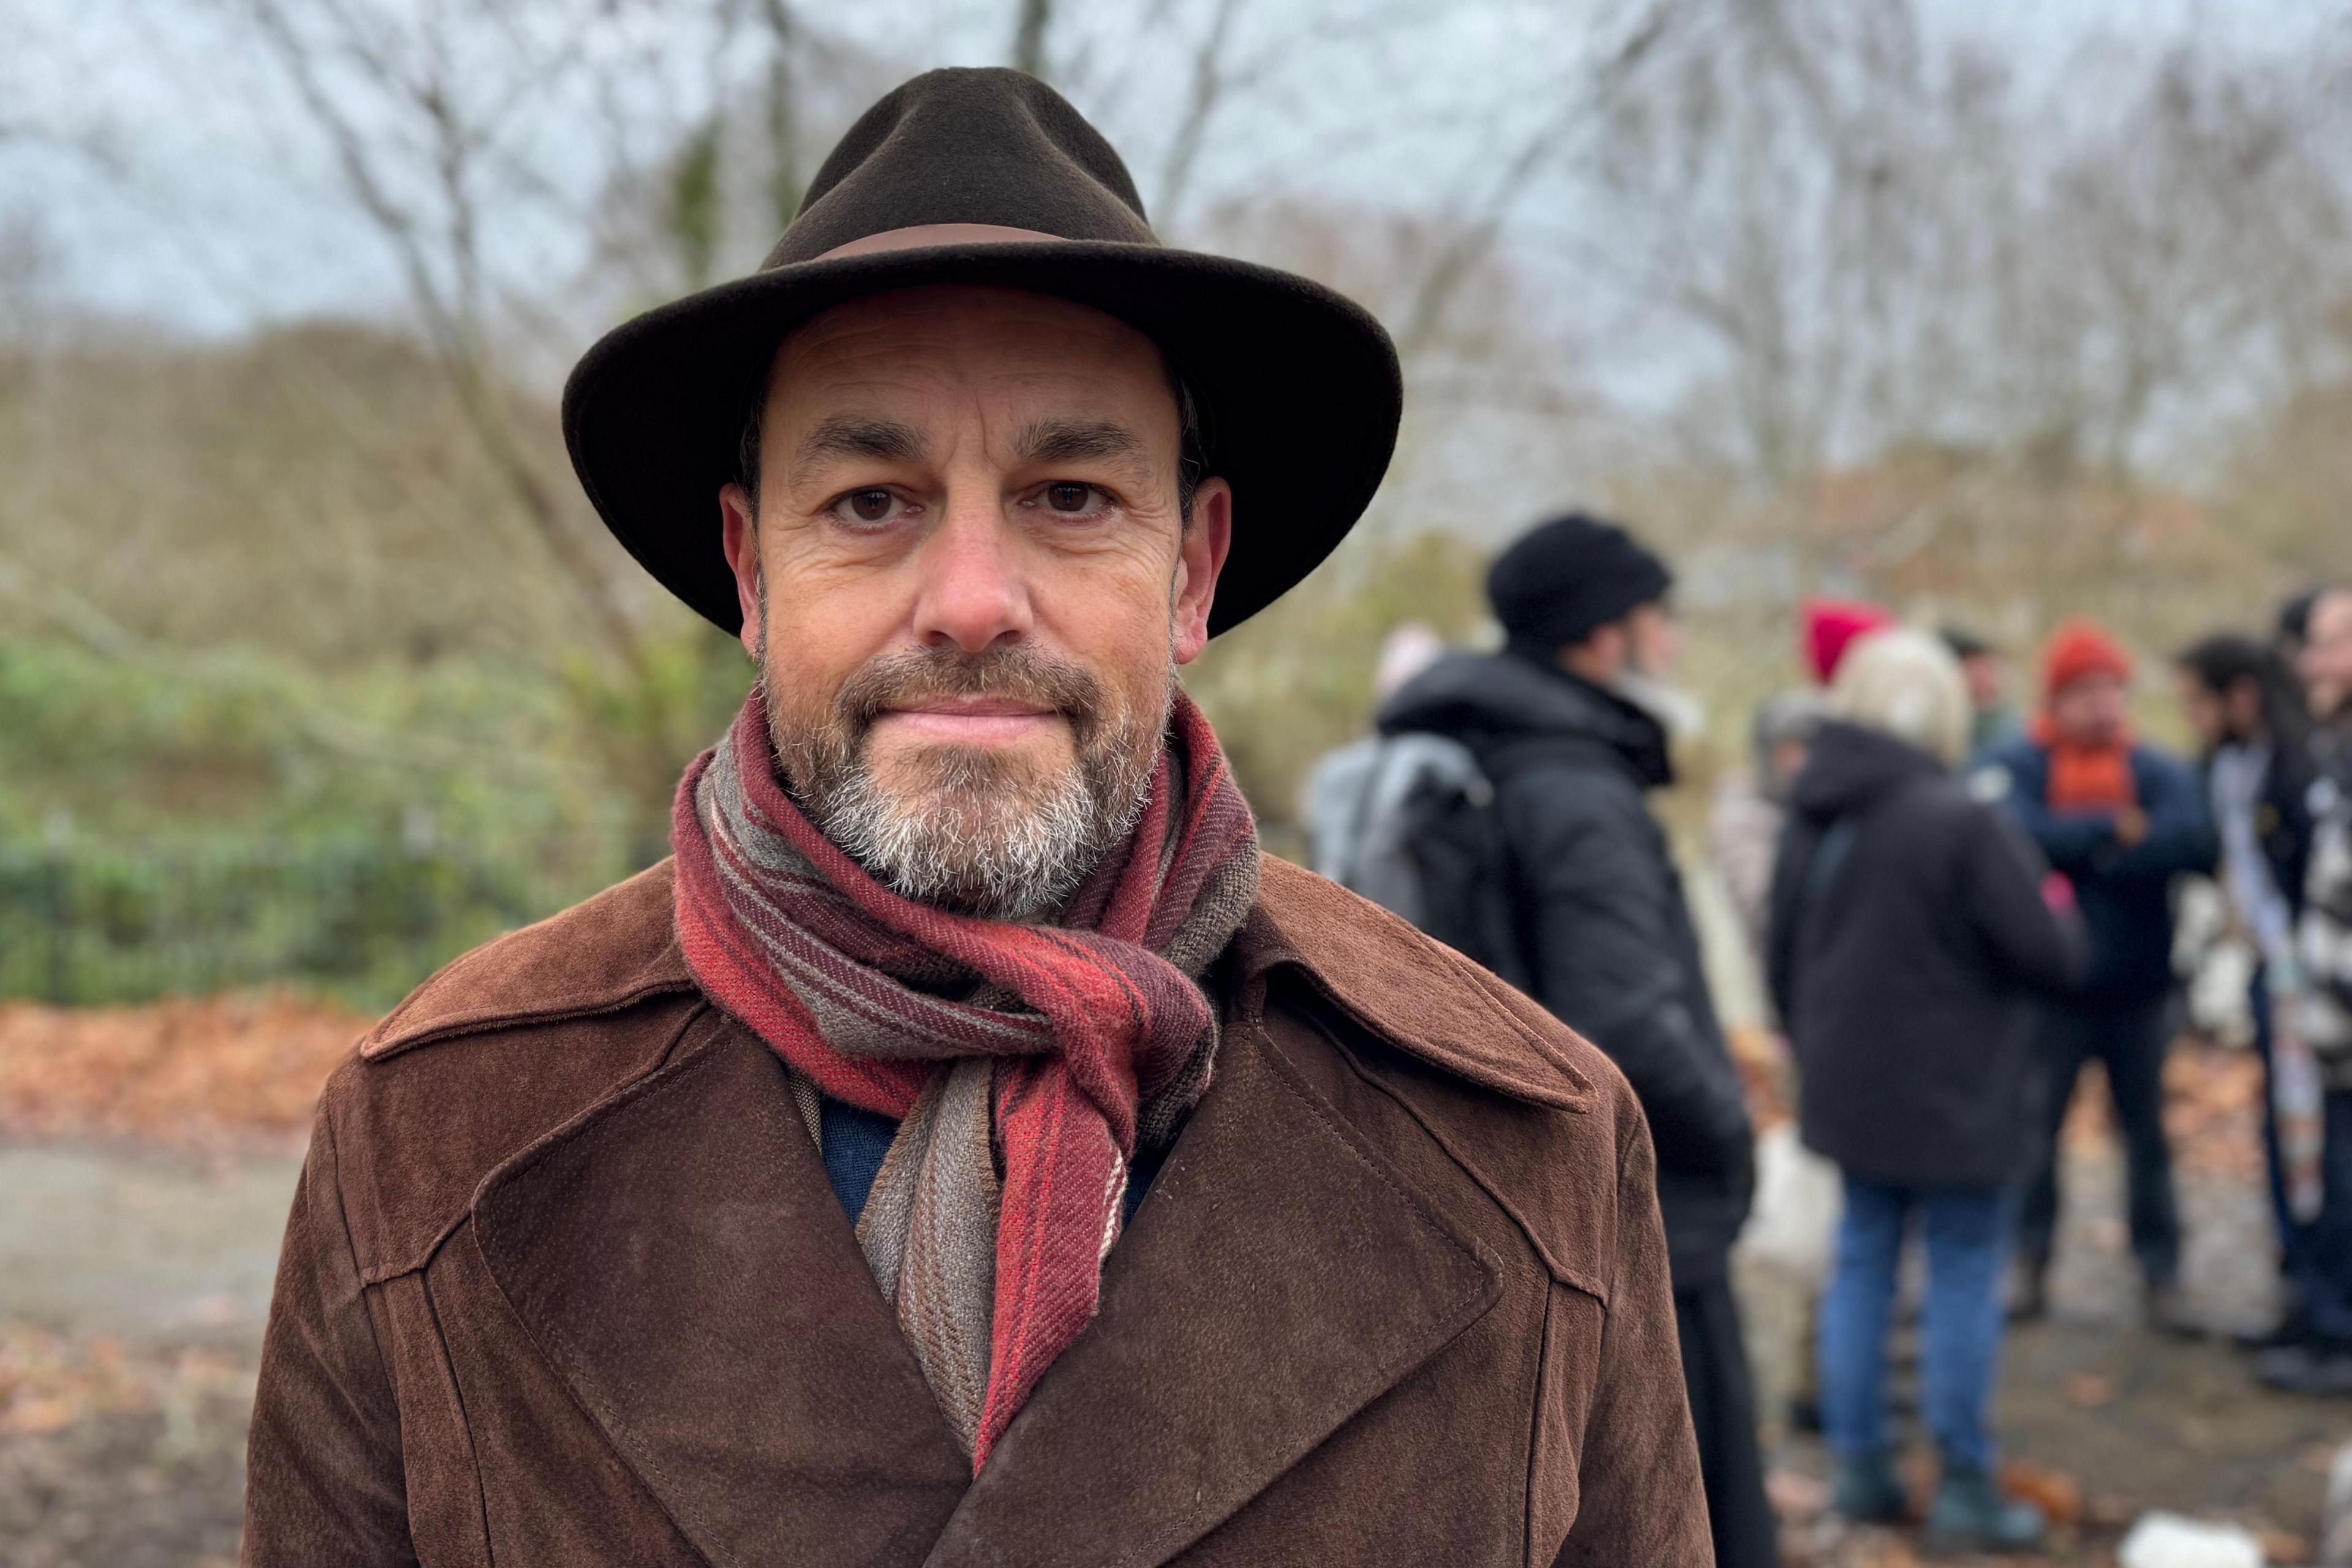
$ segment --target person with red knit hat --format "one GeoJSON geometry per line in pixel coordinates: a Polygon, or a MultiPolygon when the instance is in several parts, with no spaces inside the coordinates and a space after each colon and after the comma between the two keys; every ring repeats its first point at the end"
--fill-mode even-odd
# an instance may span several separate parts
{"type": "Polygon", "coordinates": [[[2078,994],[2046,1008],[2041,1037],[2050,1079],[2038,1174],[2027,1188],[2020,1218],[2018,1312],[2030,1317],[2042,1311],[2057,1209],[2056,1137],[2082,1066],[2093,1058],[2103,1062],[2127,1150],[2130,1242],[2146,1283],[2150,1321],[2174,1331],[2189,1330],[2179,1294],[2179,1225],[2161,1111],[2167,1011],[2173,983],[2171,886],[2176,878],[2211,870],[2219,846],[2198,777],[2185,763],[2136,740],[2128,718],[2134,660],[2110,635],[2086,619],[2060,626],[2045,647],[2042,706],[2025,733],[1993,750],[1974,777],[1980,797],[2002,799],[2070,887],[2088,929],[2091,962],[2078,994]]]}
{"type": "Polygon", "coordinates": [[[1821,688],[1830,687],[1848,649],[1864,636],[1896,625],[1894,615],[1883,607],[1864,601],[1808,599],[1802,610],[1802,651],[1811,672],[1821,688]]]}

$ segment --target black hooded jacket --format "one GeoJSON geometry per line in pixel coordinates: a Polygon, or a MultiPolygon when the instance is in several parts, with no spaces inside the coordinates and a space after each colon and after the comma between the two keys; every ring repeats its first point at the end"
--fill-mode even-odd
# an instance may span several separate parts
{"type": "Polygon", "coordinates": [[[1625,1074],[1645,1110],[1656,1146],[1659,1194],[1677,1290],[1710,1286],[1724,1278],[1727,1251],[1747,1215],[1752,1186],[1753,1142],[1742,1084],[1728,1055],[1705,982],[1697,941],[1664,835],[1645,808],[1644,792],[1672,780],[1664,731],[1650,715],[1597,687],[1511,654],[1448,656],[1398,691],[1381,711],[1383,733],[1437,732],[1470,749],[1494,786],[1521,951],[1536,1000],[1603,1049],[1625,1074]]]}
{"type": "Polygon", "coordinates": [[[1770,984],[1800,1066],[1800,1126],[1806,1145],[1864,1179],[1902,1186],[1995,1186],[2023,1174],[2032,1156],[2044,1087],[2034,1052],[2034,996],[2065,990],[2080,976],[2086,952],[2080,921],[2053,914],[2039,891],[2047,868],[2037,848],[2008,816],[1980,802],[1927,753],[1879,732],[1833,721],[1820,731],[1793,789],[1771,897],[1770,984]]]}

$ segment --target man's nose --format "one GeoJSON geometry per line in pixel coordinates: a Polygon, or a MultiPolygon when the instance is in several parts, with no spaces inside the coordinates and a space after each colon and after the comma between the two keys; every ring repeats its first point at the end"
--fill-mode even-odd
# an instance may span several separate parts
{"type": "Polygon", "coordinates": [[[930,646],[952,646],[967,653],[979,653],[1002,641],[1017,641],[1027,635],[1033,623],[1028,586],[1021,572],[1019,541],[995,496],[981,500],[950,500],[942,522],[924,543],[918,563],[922,578],[912,630],[919,641],[930,646]]]}

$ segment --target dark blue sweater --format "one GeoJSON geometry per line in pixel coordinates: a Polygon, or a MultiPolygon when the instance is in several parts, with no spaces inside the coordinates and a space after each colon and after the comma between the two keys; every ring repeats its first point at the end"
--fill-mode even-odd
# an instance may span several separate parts
{"type": "MultiPolygon", "coordinates": [[[[897,1131],[897,1121],[827,1097],[819,1101],[823,1161],[828,1179],[854,1226],[858,1221],[897,1131]]],[[[1124,1221],[1131,1222],[1143,1196],[1173,1142],[1139,1155],[1130,1171],[1124,1205],[1124,1221]]]]}

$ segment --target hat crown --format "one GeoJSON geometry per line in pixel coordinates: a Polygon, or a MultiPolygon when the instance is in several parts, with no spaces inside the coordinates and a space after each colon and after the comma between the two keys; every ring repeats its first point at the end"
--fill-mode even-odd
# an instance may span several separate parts
{"type": "Polygon", "coordinates": [[[1131,177],[1114,149],[1059,93],[1032,76],[1003,68],[939,68],[912,79],[878,100],[845,132],[812,181],[798,214],[761,269],[815,259],[845,245],[898,229],[940,225],[982,225],[1032,231],[1067,239],[1157,245],[1131,177]]]}

